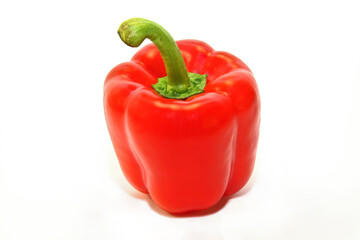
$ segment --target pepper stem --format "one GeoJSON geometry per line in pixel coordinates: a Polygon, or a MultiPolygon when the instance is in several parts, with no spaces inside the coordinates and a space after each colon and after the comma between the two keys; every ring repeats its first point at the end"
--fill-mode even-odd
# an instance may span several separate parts
{"type": "Polygon", "coordinates": [[[157,23],[141,18],[134,18],[124,21],[119,28],[118,33],[123,42],[129,46],[133,47],[137,47],[147,38],[151,40],[159,50],[165,65],[168,81],[167,85],[168,91],[174,91],[180,93],[185,92],[190,85],[188,74],[182,55],[176,43],[169,33],[157,23]]]}

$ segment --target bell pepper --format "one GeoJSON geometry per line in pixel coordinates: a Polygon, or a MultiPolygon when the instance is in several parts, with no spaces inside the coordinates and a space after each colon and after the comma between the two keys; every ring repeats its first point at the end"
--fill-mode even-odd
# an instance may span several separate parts
{"type": "Polygon", "coordinates": [[[123,42],[132,47],[137,47],[147,38],[153,42],[139,50],[130,61],[119,64],[110,71],[104,83],[104,109],[107,125],[114,148],[122,170],[129,183],[140,192],[148,193],[159,207],[171,213],[178,213],[206,209],[214,205],[224,196],[234,194],[244,187],[253,172],[259,133],[260,115],[260,99],[257,84],[251,71],[245,63],[230,53],[214,50],[206,43],[196,40],[187,40],[175,41],[166,30],[156,23],[142,18],[132,18],[121,24],[118,32],[123,42]]]}

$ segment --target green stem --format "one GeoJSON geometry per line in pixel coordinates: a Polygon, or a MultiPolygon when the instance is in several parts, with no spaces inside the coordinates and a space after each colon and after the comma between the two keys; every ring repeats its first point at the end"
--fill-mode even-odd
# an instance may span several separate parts
{"type": "Polygon", "coordinates": [[[120,25],[118,33],[124,43],[132,47],[137,47],[147,38],[153,42],[159,50],[165,65],[168,81],[168,88],[180,93],[185,92],[190,85],[188,74],[182,55],[174,40],[166,30],[156,23],[142,18],[131,18],[120,25]]]}

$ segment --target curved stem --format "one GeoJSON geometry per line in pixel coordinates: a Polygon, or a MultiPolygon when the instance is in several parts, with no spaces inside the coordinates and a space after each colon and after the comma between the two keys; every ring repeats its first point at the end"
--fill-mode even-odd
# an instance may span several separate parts
{"type": "Polygon", "coordinates": [[[179,49],[174,40],[168,32],[158,24],[149,20],[141,18],[133,18],[128,20],[121,24],[119,28],[118,33],[123,42],[129,46],[133,47],[137,47],[147,38],[151,40],[156,46],[159,50],[165,65],[167,75],[168,79],[168,84],[170,88],[178,92],[182,92],[186,91],[190,84],[186,67],[183,58],[179,49]]]}

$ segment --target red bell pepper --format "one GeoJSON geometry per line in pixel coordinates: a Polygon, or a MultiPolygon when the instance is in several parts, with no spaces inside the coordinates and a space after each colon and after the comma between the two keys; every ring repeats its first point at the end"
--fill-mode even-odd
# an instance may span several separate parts
{"type": "Polygon", "coordinates": [[[149,194],[156,204],[168,212],[178,213],[209,208],[215,204],[225,195],[231,195],[242,189],[251,176],[254,166],[259,133],[260,113],[260,99],[257,85],[250,69],[238,58],[226,52],[215,51],[206,43],[195,40],[184,40],[175,42],[169,34],[158,24],[144,19],[136,18],[125,21],[119,28],[119,35],[126,44],[133,47],[139,46],[146,37],[154,43],[144,47],[134,55],[131,61],[122,63],[113,68],[107,76],[104,85],[104,101],[105,115],[109,132],[121,167],[126,178],[137,190],[149,194]]]}

